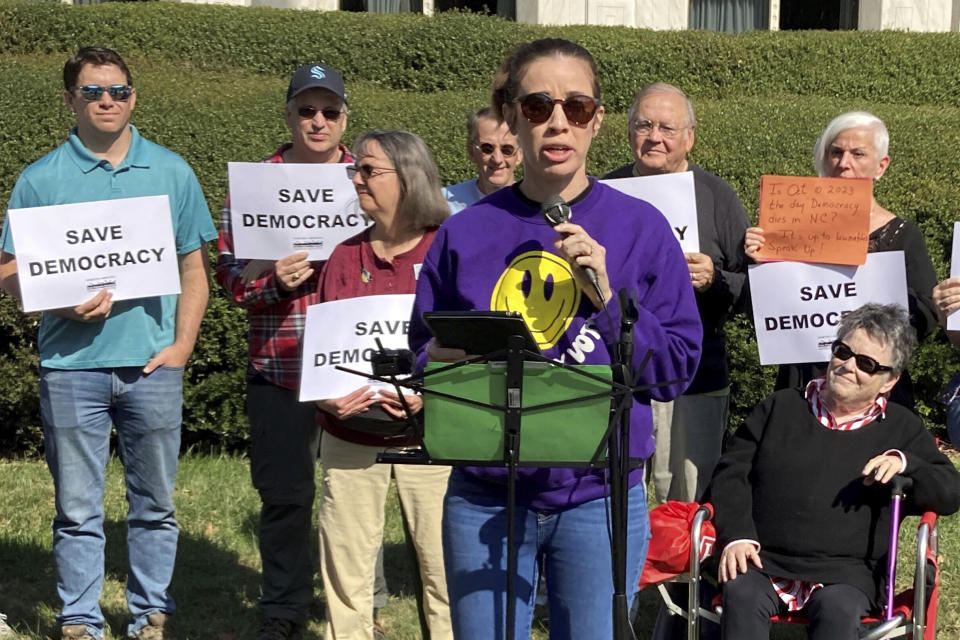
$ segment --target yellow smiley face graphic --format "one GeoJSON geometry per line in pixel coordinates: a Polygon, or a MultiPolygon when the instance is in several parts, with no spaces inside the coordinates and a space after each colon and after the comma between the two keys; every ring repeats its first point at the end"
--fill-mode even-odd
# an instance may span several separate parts
{"type": "Polygon", "coordinates": [[[581,291],[574,278],[569,264],[558,256],[544,251],[531,251],[520,254],[512,261],[500,277],[492,293],[490,304],[491,310],[519,312],[541,349],[553,347],[569,326],[580,303],[581,291]]]}

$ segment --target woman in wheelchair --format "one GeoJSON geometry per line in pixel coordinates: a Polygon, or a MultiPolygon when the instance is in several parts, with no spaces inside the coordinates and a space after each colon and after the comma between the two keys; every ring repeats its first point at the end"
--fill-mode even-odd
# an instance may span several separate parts
{"type": "Polygon", "coordinates": [[[803,393],[792,389],[779,390],[758,405],[732,438],[715,471],[707,498],[714,506],[720,558],[719,578],[723,591],[722,635],[728,640],[768,639],[771,615],[803,609],[810,621],[809,636],[812,640],[856,640],[862,616],[878,609],[882,600],[885,559],[890,539],[890,481],[898,472],[913,479],[913,488],[907,502],[908,508],[948,515],[960,508],[960,475],[914,413],[885,399],[909,361],[916,339],[902,306],[868,304],[842,318],[825,376],[811,380],[803,393]]]}

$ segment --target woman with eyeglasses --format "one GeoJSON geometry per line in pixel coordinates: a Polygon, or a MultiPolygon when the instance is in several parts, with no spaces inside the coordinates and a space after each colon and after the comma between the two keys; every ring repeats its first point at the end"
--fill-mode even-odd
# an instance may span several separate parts
{"type": "Polygon", "coordinates": [[[714,505],[723,599],[722,638],[733,640],[768,639],[771,615],[802,610],[810,620],[810,640],[857,640],[862,616],[878,611],[884,599],[885,556],[890,544],[891,496],[888,484],[898,473],[914,480],[908,498],[908,508],[948,515],[960,508],[960,475],[915,414],[885,399],[909,361],[916,339],[903,306],[867,304],[842,318],[825,375],[810,382],[804,392],[793,389],[779,390],[758,405],[732,438],[718,464],[706,497],[714,505]]]}
{"type": "MultiPolygon", "coordinates": [[[[855,111],[842,114],[829,123],[814,145],[813,159],[819,177],[868,178],[874,187],[887,170],[890,160],[888,154],[889,134],[882,120],[870,113],[855,111]]],[[[870,207],[868,252],[904,251],[910,321],[920,341],[930,335],[937,327],[937,315],[931,292],[937,281],[922,232],[916,225],[897,216],[879,204],[874,195],[870,207]]],[[[825,372],[826,363],[806,363],[779,366],[775,389],[789,388],[803,389],[809,381],[825,372]]],[[[912,409],[914,405],[913,389],[909,374],[905,371],[891,393],[890,399],[912,409]]],[[[751,227],[746,232],[744,246],[747,256],[756,259],[756,254],[765,243],[763,228],[751,227]]]]}
{"type": "MultiPolygon", "coordinates": [[[[416,441],[406,429],[406,416],[397,394],[362,386],[346,396],[318,401],[323,432],[320,446],[323,475],[320,523],[321,570],[327,604],[325,640],[371,640],[378,629],[373,618],[374,570],[383,535],[385,501],[392,474],[395,479],[402,509],[419,563],[423,612],[431,639],[452,639],[441,542],[440,525],[449,467],[426,465],[376,464],[377,453],[413,446],[416,441]]],[[[422,261],[440,225],[449,213],[431,154],[423,140],[410,132],[377,130],[361,135],[353,144],[355,163],[349,169],[361,209],[375,221],[370,228],[335,247],[320,275],[318,293],[321,302],[366,296],[413,293],[422,261]]],[[[416,413],[423,405],[418,395],[405,395],[406,404],[416,413]]]]}
{"type": "MultiPolygon", "coordinates": [[[[433,340],[420,315],[428,310],[494,310],[519,312],[545,355],[570,364],[610,364],[621,326],[616,294],[623,289],[636,295],[640,309],[634,331],[636,368],[650,349],[650,361],[638,372],[640,384],[674,382],[636,395],[631,412],[631,456],[645,460],[653,451],[650,399],[669,400],[681,393],[697,367],[702,333],[684,257],[663,216],[649,204],[624,195],[586,175],[587,154],[604,116],[595,61],[587,50],[566,40],[546,39],[520,45],[501,66],[493,81],[492,108],[516,136],[524,158],[524,180],[498,191],[443,223],[423,263],[409,338],[420,359],[449,362],[465,358],[464,352],[433,340]],[[558,197],[569,203],[570,219],[551,228],[541,211],[542,204],[558,197]]],[[[541,560],[547,578],[551,639],[611,638],[612,632],[612,570],[608,532],[609,482],[603,470],[563,468],[519,468],[517,486],[517,553],[515,638],[529,637],[541,560]]],[[[444,511],[444,551],[455,638],[460,640],[504,638],[506,573],[505,468],[463,468],[452,471],[444,511]]],[[[645,554],[649,530],[641,468],[630,473],[627,563],[627,585],[635,585],[645,554]]],[[[557,439],[578,425],[557,423],[557,439]]]]}

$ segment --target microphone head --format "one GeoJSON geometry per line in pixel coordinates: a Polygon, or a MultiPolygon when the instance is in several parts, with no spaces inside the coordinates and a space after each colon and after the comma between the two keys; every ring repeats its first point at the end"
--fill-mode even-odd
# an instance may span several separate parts
{"type": "Polygon", "coordinates": [[[568,221],[570,217],[570,208],[567,202],[561,196],[557,195],[549,198],[541,204],[541,211],[547,223],[552,227],[568,221]]]}

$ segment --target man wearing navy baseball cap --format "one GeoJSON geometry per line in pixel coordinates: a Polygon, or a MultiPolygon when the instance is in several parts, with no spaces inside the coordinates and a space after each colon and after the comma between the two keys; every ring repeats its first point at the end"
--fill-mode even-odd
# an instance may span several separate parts
{"type": "MultiPolygon", "coordinates": [[[[247,380],[247,410],[251,431],[251,476],[262,502],[259,531],[262,566],[262,592],[259,607],[264,620],[255,640],[280,640],[293,637],[306,622],[313,595],[314,569],[310,554],[315,489],[314,474],[320,439],[313,403],[298,402],[302,340],[307,306],[318,302],[315,295],[321,263],[308,261],[305,250],[275,261],[241,260],[235,257],[228,198],[221,215],[216,278],[230,299],[247,310],[249,325],[249,362],[247,380]]],[[[321,64],[307,64],[294,70],[286,93],[285,120],[292,138],[263,161],[274,163],[352,163],[355,159],[340,141],[347,124],[347,99],[341,74],[321,64]]]]}

